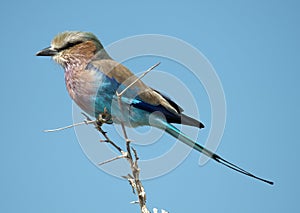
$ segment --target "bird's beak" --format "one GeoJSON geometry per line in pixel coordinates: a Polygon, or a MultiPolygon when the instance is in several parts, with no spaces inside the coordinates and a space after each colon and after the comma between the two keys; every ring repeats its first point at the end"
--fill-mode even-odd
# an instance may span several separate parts
{"type": "Polygon", "coordinates": [[[53,56],[57,54],[58,52],[57,50],[50,48],[52,47],[48,47],[44,49],[43,49],[35,54],[37,55],[35,56],[53,56]]]}

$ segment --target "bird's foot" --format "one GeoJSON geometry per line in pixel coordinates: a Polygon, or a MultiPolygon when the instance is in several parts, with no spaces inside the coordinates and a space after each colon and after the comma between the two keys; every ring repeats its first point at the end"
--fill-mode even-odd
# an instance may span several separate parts
{"type": "Polygon", "coordinates": [[[110,115],[105,107],[103,113],[101,113],[99,114],[97,119],[96,122],[98,126],[102,126],[102,124],[111,124],[113,123],[111,113],[110,115]]]}

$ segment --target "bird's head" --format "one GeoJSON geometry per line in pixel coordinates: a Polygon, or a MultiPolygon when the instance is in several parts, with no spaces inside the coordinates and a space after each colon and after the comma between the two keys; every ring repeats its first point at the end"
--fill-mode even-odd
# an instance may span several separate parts
{"type": "Polygon", "coordinates": [[[56,62],[64,67],[69,63],[77,63],[81,61],[87,61],[91,59],[95,54],[97,52],[103,49],[102,45],[95,35],[89,32],[71,31],[65,31],[67,32],[60,33],[54,37],[51,43],[51,46],[44,49],[36,53],[36,56],[51,56],[56,62]]]}

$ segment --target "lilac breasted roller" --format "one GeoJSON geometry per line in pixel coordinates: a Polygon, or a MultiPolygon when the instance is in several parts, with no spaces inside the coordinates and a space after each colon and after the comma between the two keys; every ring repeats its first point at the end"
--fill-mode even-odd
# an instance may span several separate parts
{"type": "Polygon", "coordinates": [[[183,109],[170,98],[145,84],[139,79],[127,68],[110,57],[98,39],[94,34],[88,32],[72,31],[68,31],[59,34],[52,39],[51,46],[40,51],[35,55],[40,56],[50,56],[59,64],[63,67],[65,76],[65,81],[68,93],[75,102],[83,111],[96,118],[105,111],[111,115],[111,123],[120,124],[121,121],[127,126],[132,127],[145,126],[150,125],[163,130],[194,149],[202,153],[216,161],[236,171],[265,182],[269,184],[273,184],[273,182],[258,177],[233,164],[202,146],[191,139],[172,124],[180,124],[192,126],[199,128],[204,128],[204,125],[199,121],[184,114],[183,109]],[[130,85],[133,81],[137,81],[125,91],[121,98],[122,105],[118,104],[117,93],[122,91],[130,85]]]}

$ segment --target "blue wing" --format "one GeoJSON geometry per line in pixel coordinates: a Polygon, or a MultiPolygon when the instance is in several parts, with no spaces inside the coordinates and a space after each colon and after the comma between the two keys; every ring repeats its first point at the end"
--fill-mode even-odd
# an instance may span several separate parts
{"type": "MultiPolygon", "coordinates": [[[[149,115],[154,112],[160,112],[168,123],[180,123],[197,127],[202,128],[205,126],[200,122],[183,114],[183,109],[168,97],[155,90],[149,89],[154,92],[159,94],[168,104],[176,110],[175,112],[168,109],[161,104],[154,104],[150,103],[141,96],[142,92],[139,87],[133,86],[128,89],[124,94],[121,99],[123,107],[123,111],[125,122],[130,122],[132,126],[144,125],[148,125],[149,115]]],[[[111,73],[104,72],[92,63],[90,63],[87,67],[88,70],[93,70],[97,72],[100,77],[98,77],[99,85],[95,102],[95,117],[97,117],[99,113],[103,112],[105,107],[111,115],[116,118],[116,120],[122,116],[120,112],[119,106],[117,102],[116,91],[120,92],[124,90],[126,86],[122,84],[124,82],[120,82],[120,72],[128,70],[118,70],[118,73],[114,75],[111,73]]]]}

